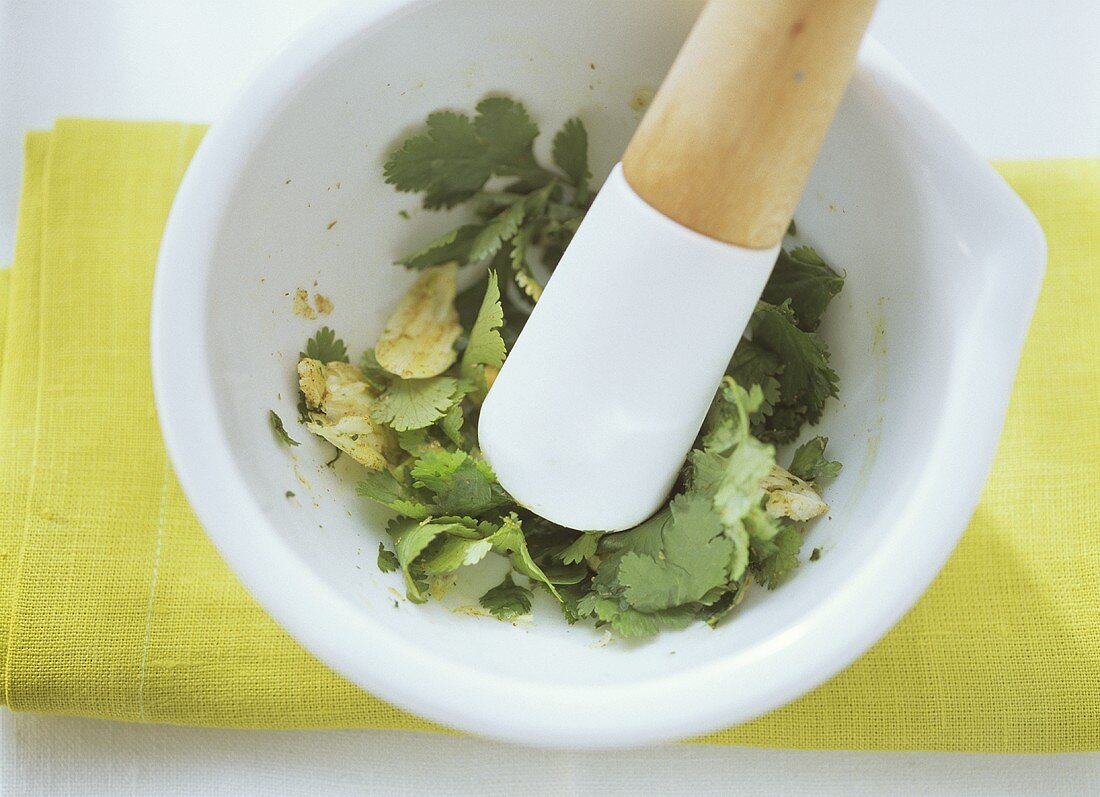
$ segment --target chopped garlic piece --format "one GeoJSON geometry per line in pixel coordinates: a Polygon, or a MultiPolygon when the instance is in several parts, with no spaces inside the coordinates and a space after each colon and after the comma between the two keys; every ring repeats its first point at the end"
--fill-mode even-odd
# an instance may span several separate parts
{"type": "Polygon", "coordinates": [[[455,342],[462,332],[454,302],[457,289],[457,264],[452,263],[428,269],[403,298],[387,322],[375,348],[375,354],[380,366],[405,379],[433,377],[443,373],[456,361],[455,342]]]}
{"type": "Polygon", "coordinates": [[[768,476],[762,480],[761,485],[768,494],[766,508],[771,517],[787,517],[800,522],[809,520],[819,516],[828,510],[828,505],[820,497],[811,484],[795,476],[776,464],[768,476]]]}
{"type": "Polygon", "coordinates": [[[391,429],[374,421],[370,415],[378,393],[365,380],[360,370],[354,366],[343,362],[322,363],[311,358],[304,358],[298,363],[299,387],[309,411],[306,429],[323,438],[368,468],[379,470],[387,466],[389,457],[397,453],[397,442],[395,434],[391,429]]]}
{"type": "Polygon", "coordinates": [[[297,371],[299,378],[299,388],[304,398],[308,409],[315,410],[320,408],[324,400],[326,394],[324,365],[316,359],[304,358],[298,362],[297,371]]]}

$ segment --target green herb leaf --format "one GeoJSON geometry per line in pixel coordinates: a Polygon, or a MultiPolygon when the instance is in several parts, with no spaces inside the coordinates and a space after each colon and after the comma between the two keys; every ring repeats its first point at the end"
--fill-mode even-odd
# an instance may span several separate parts
{"type": "Polygon", "coordinates": [[[430,555],[424,558],[423,563],[424,572],[428,575],[437,575],[452,572],[464,566],[471,566],[481,561],[491,550],[491,544],[487,539],[467,538],[456,536],[447,536],[430,555]]]}
{"type": "Polygon", "coordinates": [[[433,440],[430,435],[427,427],[418,429],[399,432],[397,434],[397,439],[399,447],[411,456],[416,457],[423,455],[425,452],[433,448],[433,440]]]}
{"type": "Polygon", "coordinates": [[[333,330],[325,326],[320,329],[312,338],[307,341],[305,351],[300,353],[300,358],[308,358],[317,360],[322,363],[339,362],[349,363],[346,347],[343,340],[336,338],[333,330]]]}
{"type": "Polygon", "coordinates": [[[425,574],[415,572],[412,568],[415,561],[420,555],[438,536],[446,531],[446,526],[425,521],[421,522],[407,519],[398,519],[391,523],[387,530],[393,536],[396,555],[405,580],[407,598],[412,602],[421,603],[426,602],[425,586],[420,578],[425,574]]]}
{"type": "Polygon", "coordinates": [[[397,571],[400,567],[397,557],[394,553],[385,548],[384,544],[380,542],[378,548],[377,565],[380,571],[384,573],[397,571]]]}
{"type": "Polygon", "coordinates": [[[840,462],[827,460],[824,455],[828,441],[827,437],[817,436],[798,447],[794,454],[789,471],[793,475],[808,482],[812,482],[836,477],[840,473],[842,466],[840,462]]]}
{"type": "Polygon", "coordinates": [[[477,133],[485,143],[487,156],[495,174],[503,175],[523,175],[526,170],[537,168],[533,153],[533,143],[539,133],[539,129],[530,118],[523,105],[513,100],[502,97],[487,97],[477,104],[478,114],[474,122],[477,133]]]}
{"type": "Polygon", "coordinates": [[[564,564],[578,564],[595,555],[603,532],[584,532],[560,553],[559,557],[564,564]]]}
{"type": "Polygon", "coordinates": [[[534,159],[532,145],[539,131],[521,104],[505,98],[493,97],[481,101],[477,107],[478,114],[473,121],[463,114],[446,111],[429,114],[426,133],[408,139],[388,159],[384,168],[385,180],[401,191],[424,192],[424,206],[428,208],[449,207],[470,198],[483,187],[491,175],[513,175],[531,179],[542,173],[534,159]]]}
{"type": "Polygon", "coordinates": [[[661,525],[662,549],[659,557],[631,552],[624,554],[618,565],[618,581],[624,590],[624,597],[631,607],[641,612],[652,612],[677,607],[698,600],[710,590],[728,582],[728,566],[734,546],[724,535],[722,523],[712,504],[706,497],[698,495],[680,495],[670,503],[670,512],[658,521],[661,525]]]}
{"type": "Polygon", "coordinates": [[[289,436],[279,415],[272,410],[269,410],[269,423],[277,438],[286,445],[293,447],[299,446],[301,444],[289,436]]]}
{"type": "Polygon", "coordinates": [[[500,299],[500,294],[496,272],[490,272],[484,298],[477,317],[470,332],[469,339],[461,360],[460,373],[463,379],[471,380],[476,386],[473,395],[475,402],[483,401],[488,389],[485,374],[485,367],[500,368],[503,364],[506,354],[505,345],[499,331],[504,321],[504,314],[500,299]]]}
{"type": "Polygon", "coordinates": [[[529,238],[529,232],[521,229],[512,240],[512,246],[510,258],[514,280],[519,287],[532,301],[537,302],[543,292],[543,285],[535,278],[527,257],[529,238]]]}
{"type": "Polygon", "coordinates": [[[428,115],[426,133],[406,140],[400,149],[393,153],[384,166],[385,181],[401,191],[425,193],[424,208],[450,207],[472,196],[484,185],[493,172],[486,144],[478,135],[473,123],[466,115],[446,111],[428,115]]]}
{"type": "Polygon", "coordinates": [[[431,514],[431,508],[427,502],[421,499],[411,485],[400,479],[391,470],[369,471],[357,485],[356,489],[358,494],[402,515],[418,520],[426,518],[431,514]]]}
{"type": "Polygon", "coordinates": [[[828,363],[829,354],[825,343],[814,333],[800,329],[788,301],[778,306],[760,302],[750,324],[752,343],[770,352],[785,366],[776,376],[780,386],[780,402],[783,407],[796,413],[794,417],[773,414],[767,425],[777,440],[786,441],[796,435],[802,423],[796,423],[798,415],[811,424],[820,419],[826,400],[837,395],[838,377],[828,363]]]}
{"type": "Polygon", "coordinates": [[[798,556],[803,540],[802,535],[793,523],[784,523],[774,537],[769,542],[757,542],[753,544],[753,550],[757,557],[754,574],[756,581],[763,586],[773,590],[798,566],[798,556]]]}
{"type": "Polygon", "coordinates": [[[554,138],[552,151],[553,161],[567,176],[576,190],[579,202],[583,202],[587,194],[588,182],[591,176],[589,169],[587,156],[588,150],[588,137],[585,127],[579,118],[574,117],[568,120],[554,138]]]}
{"type": "Polygon", "coordinates": [[[500,250],[503,243],[512,239],[516,234],[524,218],[525,210],[525,204],[521,199],[494,217],[481,229],[471,245],[468,256],[469,262],[477,262],[493,256],[500,250]]]}
{"type": "Polygon", "coordinates": [[[514,512],[502,519],[501,528],[489,538],[495,552],[509,555],[512,565],[516,570],[534,580],[543,583],[559,602],[562,598],[556,588],[531,556],[522,529],[520,520],[514,512]]]}
{"type": "Polygon", "coordinates": [[[451,407],[461,400],[462,392],[459,388],[459,381],[452,377],[439,376],[422,379],[405,379],[395,378],[379,397],[371,415],[375,421],[388,425],[398,432],[424,428],[442,418],[451,407]]]}
{"type": "Polygon", "coordinates": [[[754,413],[758,411],[764,400],[764,395],[759,385],[754,383],[748,391],[728,376],[723,379],[710,409],[704,421],[702,442],[705,450],[723,453],[746,439],[750,431],[750,419],[754,413]]]}
{"type": "Polygon", "coordinates": [[[434,495],[434,510],[439,514],[478,516],[512,501],[499,485],[487,464],[474,459],[462,451],[436,450],[427,450],[411,467],[410,476],[414,479],[413,486],[418,489],[426,489],[434,495]]]}
{"type": "Polygon", "coordinates": [[[811,247],[803,246],[788,250],[781,250],[776,264],[765,288],[762,299],[772,304],[780,305],[788,300],[802,330],[811,332],[817,328],[821,318],[832,299],[842,290],[844,281],[811,247]]]}
{"type": "Polygon", "coordinates": [[[456,446],[461,449],[466,445],[465,437],[462,432],[462,428],[464,423],[464,413],[462,409],[461,402],[452,406],[438,423],[439,427],[447,438],[456,446]]]}
{"type": "Polygon", "coordinates": [[[727,373],[739,384],[750,388],[755,385],[760,386],[763,394],[763,400],[757,409],[750,414],[749,418],[754,427],[763,423],[766,417],[772,415],[775,404],[779,402],[781,391],[777,375],[783,370],[783,366],[776,355],[744,338],[738,346],[727,369],[727,373]]]}
{"type": "Polygon", "coordinates": [[[531,609],[533,594],[529,589],[515,584],[510,573],[505,575],[503,582],[485,593],[479,600],[480,605],[498,618],[504,620],[510,620],[529,613],[531,609]]]}
{"type": "Polygon", "coordinates": [[[435,239],[420,249],[395,262],[408,268],[420,270],[454,261],[464,265],[471,261],[470,252],[475,242],[484,229],[483,225],[475,225],[471,224],[458,227],[435,239]]]}

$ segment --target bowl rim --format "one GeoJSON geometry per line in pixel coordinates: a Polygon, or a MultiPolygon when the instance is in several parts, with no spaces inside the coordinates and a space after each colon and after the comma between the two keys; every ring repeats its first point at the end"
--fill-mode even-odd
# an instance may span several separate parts
{"type": "Polygon", "coordinates": [[[205,135],[179,188],[162,238],[153,289],[150,348],[155,400],[165,444],[186,497],[219,552],[253,596],[280,625],[323,662],[373,694],[441,724],[495,738],[547,747],[619,748],[680,738],[737,724],[785,704],[833,676],[865,652],[909,610],[944,565],[970,519],[995,452],[1014,375],[1044,272],[1046,244],[1036,219],[996,172],[950,128],[904,71],[874,40],[865,41],[855,79],[869,79],[915,110],[961,172],[982,183],[990,205],[1013,226],[1016,257],[1013,280],[998,280],[975,300],[966,344],[948,378],[952,383],[927,461],[902,503],[888,538],[833,592],[787,630],[758,646],[692,668],[630,684],[581,687],[539,684],[438,659],[362,612],[298,560],[272,529],[238,469],[222,427],[207,355],[207,291],[220,223],[254,145],[294,91],[339,50],[369,29],[439,0],[378,0],[341,4],[325,12],[275,54],[205,135]],[[990,409],[983,423],[972,420],[974,402],[990,409]],[[734,682],[758,684],[753,692],[727,689],[734,682]],[[919,531],[926,542],[920,547],[904,546],[919,531]],[[935,462],[962,463],[950,469],[932,467],[935,462]]]}

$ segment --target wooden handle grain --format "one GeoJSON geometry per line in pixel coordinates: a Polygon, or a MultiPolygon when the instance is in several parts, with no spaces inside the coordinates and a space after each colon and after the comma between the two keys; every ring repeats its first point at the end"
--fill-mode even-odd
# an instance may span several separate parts
{"type": "Polygon", "coordinates": [[[636,192],[665,215],[709,237],[751,248],[767,248],[780,242],[854,67],[856,53],[876,0],[710,0],[703,10],[623,156],[624,176],[636,192]]]}

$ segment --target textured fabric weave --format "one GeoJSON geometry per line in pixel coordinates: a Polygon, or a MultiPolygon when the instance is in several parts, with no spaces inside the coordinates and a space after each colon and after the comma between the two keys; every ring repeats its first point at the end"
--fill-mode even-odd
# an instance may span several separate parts
{"type": "MultiPolygon", "coordinates": [[[[148,313],[156,249],[174,192],[203,129],[193,126],[64,120],[51,133],[29,135],[15,264],[0,284],[8,308],[0,384],[0,623],[3,702],[14,709],[154,722],[241,727],[349,727],[439,729],[360,691],[313,659],[270,620],[232,576],[194,519],[171,472],[157,429],[148,368],[148,313]]],[[[844,673],[796,702],[756,721],[708,737],[706,741],[803,748],[1049,752],[1100,749],[1100,294],[1096,239],[1100,225],[1100,161],[1002,163],[1001,170],[1039,216],[1051,244],[1048,276],[1020,371],[997,461],[974,521],[950,562],[922,600],[890,634],[844,673]]]]}

